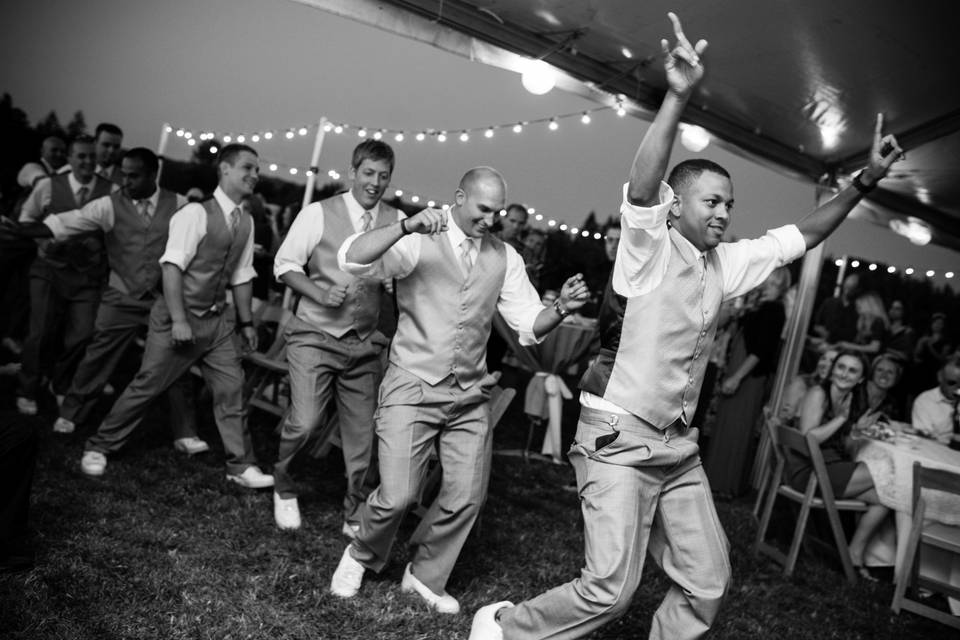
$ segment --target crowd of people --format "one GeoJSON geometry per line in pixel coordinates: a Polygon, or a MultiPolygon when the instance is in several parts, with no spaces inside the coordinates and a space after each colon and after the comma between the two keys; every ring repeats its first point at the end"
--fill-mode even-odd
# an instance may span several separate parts
{"type": "MultiPolygon", "coordinates": [[[[526,207],[508,203],[506,179],[492,167],[472,167],[458,181],[450,210],[426,209],[408,216],[383,200],[398,160],[388,143],[365,139],[351,154],[348,190],[297,209],[269,205],[255,192],[260,174],[257,150],[244,144],[223,145],[216,159],[218,184],[213,193],[183,196],[158,187],[158,156],[141,146],[122,151],[123,132],[113,124],[101,124],[93,137],[43,141],[41,159],[20,171],[26,195],[15,216],[0,227],[8,269],[4,294],[11,303],[3,330],[5,347],[18,355],[16,407],[25,416],[37,415],[47,393],[58,400],[54,433],[88,432],[79,461],[82,474],[104,476],[111,456],[128,444],[154,400],[167,397],[174,448],[190,456],[210,450],[194,420],[191,368],[198,368],[212,395],[214,420],[223,445],[226,480],[248,489],[272,488],[273,519],[283,531],[303,526],[292,463],[335,405],[347,478],[341,529],[347,543],[330,579],[331,594],[350,599],[362,589],[364,575],[386,567],[405,512],[418,500],[434,449],[443,471],[438,493],[410,540],[413,550],[399,586],[441,613],[458,614],[461,605],[445,588],[486,498],[493,449],[488,400],[498,377],[487,362],[492,318],[498,312],[526,345],[538,342],[573,312],[596,315],[601,347],[580,382],[580,416],[570,456],[581,500],[585,539],[583,571],[571,582],[517,605],[497,601],[474,615],[471,639],[581,637],[621,615],[638,586],[648,552],[673,583],[654,617],[651,638],[701,637],[708,630],[730,585],[728,542],[717,517],[711,491],[734,495],[743,490],[754,424],[760,415],[788,313],[791,263],[830,234],[903,153],[878,116],[867,164],[851,185],[798,222],[751,240],[723,242],[733,201],[732,179],[722,166],[707,160],[686,160],[667,172],[670,153],[686,102],[703,77],[706,42],[689,43],[673,13],[674,45],[662,41],[668,92],[638,148],[621,196],[620,219],[604,228],[604,253],[587,273],[552,273],[545,232],[529,227],[526,207]],[[291,396],[271,474],[264,473],[253,452],[243,399],[243,351],[258,348],[253,300],[275,296],[275,282],[297,301],[282,329],[291,396]],[[145,334],[140,369],[97,424],[88,424],[121,358],[145,334]],[[706,397],[700,387],[713,386],[721,397],[704,469],[698,441],[706,397]],[[384,328],[384,309],[396,311],[395,326],[384,328]]],[[[960,360],[944,331],[945,317],[934,313],[929,334],[916,338],[896,300],[888,307],[849,276],[840,295],[820,308],[809,344],[819,360],[816,370],[792,385],[784,415],[822,442],[837,494],[876,502],[868,470],[851,461],[845,442],[858,427],[883,416],[903,420],[909,396],[916,430],[953,441],[960,360]],[[917,381],[936,377],[937,387],[899,392],[904,371],[917,381]]],[[[886,508],[873,503],[850,545],[855,564],[886,508]]],[[[5,437],[10,448],[36,446],[28,437],[5,437]]],[[[792,478],[801,483],[810,470],[800,460],[792,478]]]]}

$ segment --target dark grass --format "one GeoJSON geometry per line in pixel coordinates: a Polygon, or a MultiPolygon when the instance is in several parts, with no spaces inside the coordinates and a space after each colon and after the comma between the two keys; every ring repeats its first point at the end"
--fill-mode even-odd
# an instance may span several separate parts
{"type": "MultiPolygon", "coordinates": [[[[346,602],[326,593],[330,576],[344,548],[339,510],[344,483],[338,457],[299,460],[304,526],[299,532],[278,532],[273,523],[270,491],[250,493],[225,483],[216,433],[208,419],[200,432],[215,450],[190,460],[171,450],[161,407],[154,411],[137,438],[123,453],[111,458],[103,479],[89,479],[78,471],[84,433],[54,438],[48,405],[46,415],[34,421],[43,436],[34,485],[32,515],[38,563],[30,572],[0,576],[0,638],[21,639],[209,638],[304,639],[343,638],[466,639],[473,610],[496,599],[524,600],[574,577],[582,563],[581,523],[576,495],[563,489],[574,477],[568,468],[499,454],[495,458],[489,498],[478,530],[471,536],[447,589],[460,599],[464,612],[456,617],[431,613],[416,599],[398,591],[413,520],[403,527],[392,562],[380,576],[369,574],[359,596],[346,602]]],[[[793,578],[784,578],[774,563],[753,558],[750,548],[756,529],[747,500],[717,505],[732,546],[734,582],[711,638],[839,638],[888,639],[960,637],[945,627],[907,613],[896,616],[889,610],[891,584],[847,584],[833,561],[804,554],[793,578]]],[[[644,638],[649,630],[650,618],[669,586],[666,578],[650,561],[629,613],[592,638],[644,638]]],[[[497,431],[497,448],[518,448],[526,439],[526,426],[517,401],[497,431]]],[[[255,439],[262,460],[274,460],[277,441],[263,417],[254,415],[255,439]]],[[[5,393],[0,399],[8,410],[13,400],[5,393]]]]}

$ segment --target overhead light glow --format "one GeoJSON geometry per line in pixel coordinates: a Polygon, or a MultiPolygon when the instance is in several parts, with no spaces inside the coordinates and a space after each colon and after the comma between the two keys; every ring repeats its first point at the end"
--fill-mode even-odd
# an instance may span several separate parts
{"type": "Polygon", "coordinates": [[[918,218],[912,216],[908,216],[905,221],[900,219],[894,218],[890,220],[888,224],[891,230],[900,235],[907,238],[911,243],[921,246],[928,244],[932,238],[932,230],[928,224],[918,218]]]}
{"type": "Polygon", "coordinates": [[[686,149],[695,153],[700,152],[708,146],[711,140],[710,135],[704,128],[696,125],[683,125],[681,133],[681,142],[686,149]]]}
{"type": "Polygon", "coordinates": [[[525,89],[531,93],[537,95],[542,95],[547,93],[552,90],[556,83],[556,77],[553,68],[548,64],[541,60],[531,60],[527,64],[521,76],[521,82],[525,89]]]}

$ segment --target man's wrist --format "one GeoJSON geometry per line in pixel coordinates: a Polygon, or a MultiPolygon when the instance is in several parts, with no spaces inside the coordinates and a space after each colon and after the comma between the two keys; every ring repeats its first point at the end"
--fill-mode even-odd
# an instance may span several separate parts
{"type": "Polygon", "coordinates": [[[865,195],[871,192],[876,186],[878,181],[873,179],[867,174],[867,170],[865,169],[853,176],[851,183],[854,188],[861,194],[865,195]]]}
{"type": "Polygon", "coordinates": [[[571,312],[567,309],[559,298],[554,301],[553,306],[554,310],[557,314],[562,319],[566,318],[571,312]]]}
{"type": "Polygon", "coordinates": [[[253,327],[254,323],[250,320],[240,320],[238,319],[236,323],[236,330],[242,330],[249,327],[253,327]]]}
{"type": "Polygon", "coordinates": [[[407,228],[406,223],[406,218],[402,218],[400,221],[400,228],[403,236],[409,235],[413,232],[407,228]]]}

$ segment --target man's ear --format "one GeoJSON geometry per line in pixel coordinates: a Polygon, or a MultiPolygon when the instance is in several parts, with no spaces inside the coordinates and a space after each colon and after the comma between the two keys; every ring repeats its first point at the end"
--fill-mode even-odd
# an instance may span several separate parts
{"type": "Polygon", "coordinates": [[[680,216],[680,206],[681,208],[680,196],[675,194],[670,206],[670,214],[672,217],[679,218],[680,216]]]}

